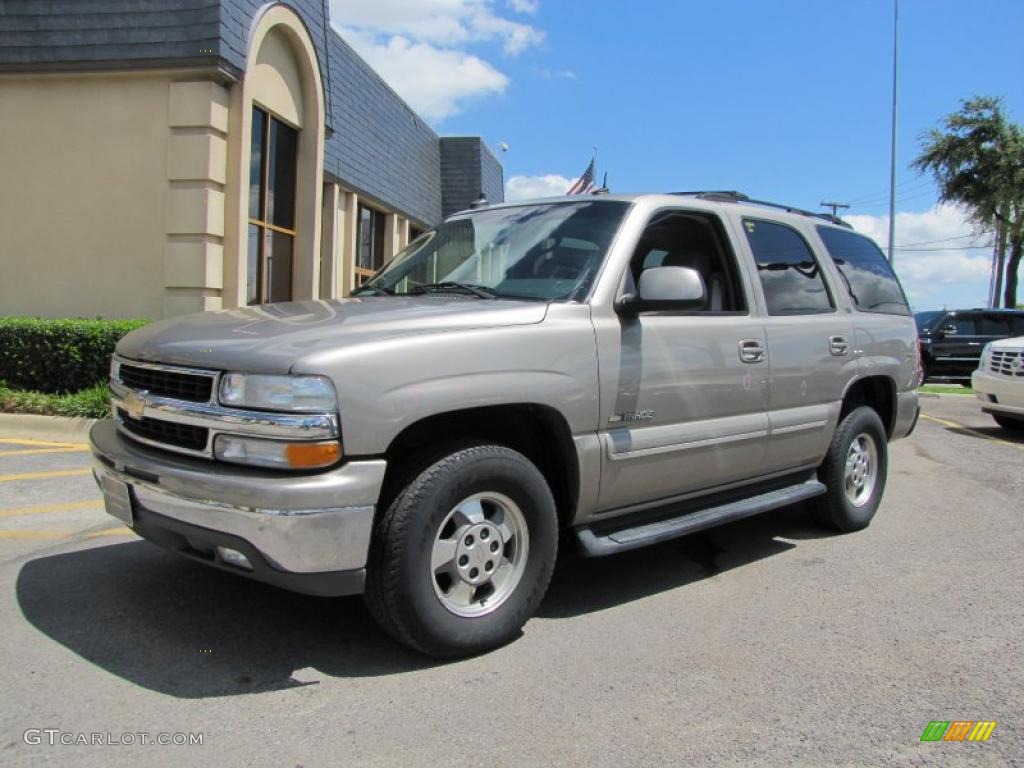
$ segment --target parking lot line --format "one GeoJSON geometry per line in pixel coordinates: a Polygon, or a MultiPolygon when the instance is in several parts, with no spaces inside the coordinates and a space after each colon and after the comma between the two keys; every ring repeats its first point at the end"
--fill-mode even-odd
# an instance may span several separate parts
{"type": "Polygon", "coordinates": [[[49,530],[35,529],[29,529],[25,530],[0,530],[0,540],[7,539],[58,539],[67,537],[74,534],[77,531],[65,529],[53,529],[49,530]]]}
{"type": "Polygon", "coordinates": [[[70,447],[63,447],[61,448],[40,448],[6,451],[8,450],[0,451],[0,458],[14,456],[66,453],[85,452],[89,449],[84,448],[70,447]]]}
{"type": "Polygon", "coordinates": [[[80,469],[56,470],[50,471],[34,472],[0,475],[0,483],[24,480],[44,479],[61,477],[82,476],[90,474],[92,470],[88,468],[80,469]]]}
{"type": "Polygon", "coordinates": [[[1019,449],[1024,450],[1024,445],[999,438],[975,430],[963,424],[953,421],[932,416],[928,414],[921,414],[921,418],[925,419],[944,426],[966,432],[974,436],[1006,445],[1019,449]]]}
{"type": "Polygon", "coordinates": [[[85,443],[66,442],[44,441],[25,438],[0,438],[0,444],[19,445],[46,447],[56,447],[71,448],[87,450],[89,446],[85,443]]]}
{"type": "Polygon", "coordinates": [[[101,497],[88,501],[64,503],[6,509],[0,509],[0,517],[9,517],[75,511],[102,507],[103,503],[101,497]]]}
{"type": "MultiPolygon", "coordinates": [[[[52,539],[61,539],[70,537],[81,532],[80,530],[64,529],[20,529],[16,530],[0,530],[0,540],[29,540],[52,539]]],[[[109,536],[132,535],[133,531],[129,528],[123,526],[88,532],[83,538],[92,539],[109,536]]]]}

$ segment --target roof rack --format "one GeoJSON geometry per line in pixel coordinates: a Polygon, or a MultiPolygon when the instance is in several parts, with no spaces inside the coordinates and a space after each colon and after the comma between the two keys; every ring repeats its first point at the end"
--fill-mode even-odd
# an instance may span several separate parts
{"type": "Polygon", "coordinates": [[[699,191],[673,192],[668,194],[684,196],[691,196],[710,201],[723,202],[742,203],[769,207],[800,215],[823,219],[837,225],[852,229],[851,225],[837,216],[827,213],[810,211],[792,206],[768,201],[753,199],[743,193],[736,191],[699,191]]]}

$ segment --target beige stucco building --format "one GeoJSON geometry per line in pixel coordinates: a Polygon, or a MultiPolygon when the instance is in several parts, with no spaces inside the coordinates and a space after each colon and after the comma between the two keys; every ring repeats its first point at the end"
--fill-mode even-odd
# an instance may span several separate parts
{"type": "Polygon", "coordinates": [[[83,0],[72,17],[50,18],[46,3],[29,0],[18,13],[0,12],[0,315],[139,317],[152,318],[272,301],[343,296],[425,228],[484,193],[493,201],[502,198],[501,166],[479,138],[439,138],[331,29],[320,2],[261,3],[236,0],[166,3],[166,10],[122,12],[113,24],[103,0],[83,0]]]}

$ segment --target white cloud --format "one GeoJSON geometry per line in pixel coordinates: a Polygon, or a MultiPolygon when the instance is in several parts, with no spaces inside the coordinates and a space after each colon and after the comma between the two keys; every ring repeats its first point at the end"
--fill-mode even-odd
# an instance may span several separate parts
{"type": "MultiPolygon", "coordinates": [[[[466,101],[476,97],[505,92],[509,78],[478,54],[470,52],[469,46],[496,41],[506,54],[513,56],[544,41],[544,32],[530,25],[504,17],[494,9],[494,0],[331,0],[331,21],[341,34],[411,106],[432,121],[439,121],[460,111],[466,101]]],[[[524,8],[537,5],[527,1],[524,8]]]]}
{"type": "Polygon", "coordinates": [[[569,178],[556,174],[548,174],[546,175],[528,176],[520,175],[510,177],[506,184],[506,199],[511,201],[544,197],[562,196],[577,179],[569,178]]]}
{"type": "MultiPolygon", "coordinates": [[[[987,234],[978,234],[959,206],[940,204],[927,211],[896,213],[896,253],[895,268],[915,310],[962,306],[983,306],[989,291],[991,250],[973,249],[968,246],[982,246],[992,241],[987,234]]],[[[850,215],[843,218],[855,229],[871,237],[885,250],[888,239],[889,216],[850,215]]]]}
{"type": "Polygon", "coordinates": [[[492,0],[331,0],[331,21],[335,26],[383,35],[403,35],[422,42],[445,46],[496,40],[500,42],[507,53],[514,54],[543,41],[544,33],[528,24],[511,20],[495,13],[492,0]]]}
{"type": "Polygon", "coordinates": [[[519,13],[530,14],[535,14],[539,8],[539,0],[508,0],[508,5],[515,11],[519,13]]]}
{"type": "Polygon", "coordinates": [[[458,112],[467,99],[504,92],[509,82],[508,77],[477,56],[456,50],[438,48],[425,43],[413,42],[401,36],[393,36],[386,42],[380,43],[358,34],[349,34],[345,37],[379,74],[420,114],[429,121],[439,121],[458,112]]]}

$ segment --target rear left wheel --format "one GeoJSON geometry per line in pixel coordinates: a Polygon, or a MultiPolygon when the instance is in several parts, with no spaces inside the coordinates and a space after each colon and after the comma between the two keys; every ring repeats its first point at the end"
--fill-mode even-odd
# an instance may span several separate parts
{"type": "Polygon", "coordinates": [[[367,572],[366,601],[377,622],[397,640],[425,654],[441,658],[452,658],[482,652],[513,640],[537,608],[548,587],[557,552],[558,524],[554,500],[542,474],[524,455],[499,445],[477,445],[454,450],[428,466],[401,490],[376,527],[367,572]]]}
{"type": "Polygon", "coordinates": [[[880,503],[887,477],[887,439],[882,422],[875,410],[862,405],[849,413],[838,426],[827,455],[819,469],[819,479],[827,488],[826,493],[812,500],[815,517],[822,524],[840,531],[848,532],[865,528],[871,521],[880,503]]]}

